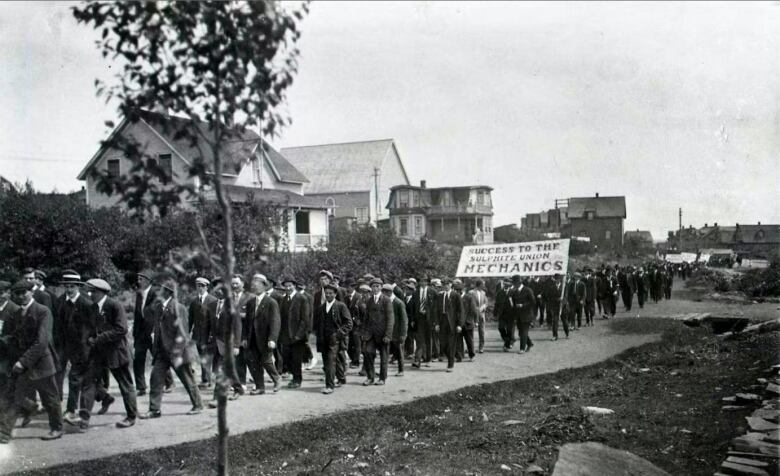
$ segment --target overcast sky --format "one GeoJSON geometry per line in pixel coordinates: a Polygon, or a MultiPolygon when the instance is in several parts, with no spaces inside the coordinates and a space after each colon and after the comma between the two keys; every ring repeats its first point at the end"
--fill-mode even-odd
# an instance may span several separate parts
{"type": "MultiPolygon", "coordinates": [[[[523,214],[553,207],[555,199],[596,194],[627,196],[626,229],[650,229],[657,240],[677,226],[677,207],[683,207],[683,224],[780,222],[780,3],[439,3],[327,3],[315,2],[302,26],[300,72],[289,94],[289,109],[294,124],[273,142],[277,147],[394,138],[412,182],[427,179],[429,186],[484,184],[494,187],[495,225],[518,223],[523,214]]],[[[31,178],[38,189],[68,191],[81,187],[75,177],[106,135],[103,121],[114,118],[114,110],[95,97],[93,80],[111,73],[95,48],[93,32],[74,23],[68,4],[0,3],[0,174],[16,182],[31,178]]]]}

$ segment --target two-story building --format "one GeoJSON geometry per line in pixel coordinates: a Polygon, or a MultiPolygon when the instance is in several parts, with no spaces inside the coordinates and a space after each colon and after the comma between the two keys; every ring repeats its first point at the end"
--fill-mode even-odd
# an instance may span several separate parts
{"type": "Polygon", "coordinates": [[[302,188],[306,196],[318,199],[322,205],[327,207],[334,223],[354,223],[358,225],[370,224],[375,226],[379,222],[384,222],[390,217],[384,206],[389,198],[391,186],[399,185],[409,185],[409,179],[397,148],[393,139],[282,148],[280,152],[290,163],[304,174],[308,180],[302,188]]]}
{"type": "Polygon", "coordinates": [[[421,181],[420,186],[400,185],[392,187],[387,206],[391,227],[402,239],[417,240],[423,237],[439,242],[458,243],[493,243],[493,210],[491,194],[492,187],[480,185],[456,187],[427,188],[425,181],[421,181]]]}
{"type": "MultiPolygon", "coordinates": [[[[287,219],[277,232],[285,235],[289,251],[301,251],[311,247],[323,247],[327,245],[329,233],[326,207],[319,198],[306,196],[304,190],[307,178],[254,131],[248,130],[237,133],[222,148],[223,168],[221,178],[228,196],[237,206],[249,199],[278,205],[287,219]]],[[[202,160],[212,175],[213,157],[204,137],[210,137],[207,124],[194,122],[188,119],[162,113],[143,111],[135,123],[126,118],[111,132],[111,138],[121,134],[123,139],[136,143],[147,159],[155,161],[171,177],[171,184],[189,184],[200,190],[209,199],[215,199],[213,190],[203,188],[197,176],[191,177],[189,171],[194,162],[202,160]],[[176,132],[199,129],[196,143],[176,132]]],[[[109,148],[104,145],[93,156],[78,175],[78,179],[85,181],[86,204],[95,208],[116,206],[126,207],[119,196],[100,193],[92,170],[99,169],[117,177],[128,176],[133,165],[121,150],[109,148]]],[[[184,193],[181,197],[182,207],[194,207],[194,202],[184,193]]],[[[157,184],[164,189],[166,184],[157,184]]]]}
{"type": "Polygon", "coordinates": [[[576,197],[568,199],[568,218],[570,225],[567,235],[571,237],[587,237],[592,245],[600,249],[619,249],[623,247],[624,221],[626,217],[626,202],[624,196],[600,197],[598,193],[593,197],[576,197]]]}

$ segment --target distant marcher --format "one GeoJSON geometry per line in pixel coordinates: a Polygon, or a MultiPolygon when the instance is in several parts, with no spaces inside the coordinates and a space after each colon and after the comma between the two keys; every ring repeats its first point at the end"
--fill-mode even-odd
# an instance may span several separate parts
{"type": "Polygon", "coordinates": [[[323,395],[333,393],[334,389],[346,383],[346,373],[345,362],[340,362],[339,356],[342,341],[352,329],[353,321],[346,304],[336,300],[338,289],[334,284],[328,284],[323,287],[325,302],[317,314],[318,318],[315,322],[315,331],[317,338],[317,349],[321,352],[325,377],[325,386],[322,391],[323,395]]]}
{"type": "Polygon", "coordinates": [[[384,284],[382,288],[383,295],[392,302],[393,315],[394,319],[392,338],[390,345],[390,353],[394,356],[398,366],[398,371],[396,376],[404,376],[404,344],[407,336],[408,324],[408,317],[406,311],[406,303],[394,293],[394,288],[388,284],[384,284]]]}
{"type": "Polygon", "coordinates": [[[522,278],[518,275],[512,276],[512,288],[508,294],[509,303],[519,332],[520,348],[518,353],[529,352],[533,344],[528,331],[533,320],[536,309],[535,297],[533,291],[523,283],[522,278]]]}
{"type": "Polygon", "coordinates": [[[387,377],[389,345],[393,336],[394,318],[392,301],[382,294],[381,290],[383,283],[381,279],[375,277],[371,282],[371,294],[366,301],[366,313],[361,331],[364,360],[364,368],[367,378],[362,385],[384,385],[387,377]],[[375,360],[378,352],[380,357],[380,368],[379,379],[376,381],[375,366],[375,360]]]}
{"type": "Polygon", "coordinates": [[[545,306],[547,313],[547,321],[551,324],[553,337],[554,342],[558,340],[558,329],[559,321],[562,321],[566,338],[569,338],[569,319],[567,315],[561,318],[562,310],[561,305],[564,300],[562,277],[560,274],[555,274],[552,281],[549,281],[543,292],[543,298],[545,301],[545,306]]]}
{"type": "Polygon", "coordinates": [[[188,322],[192,340],[196,343],[196,347],[200,358],[201,376],[200,388],[210,388],[213,384],[212,369],[214,356],[213,351],[215,335],[217,331],[215,327],[216,321],[211,319],[207,309],[218,300],[208,292],[209,280],[203,277],[197,277],[196,282],[197,295],[190,304],[188,311],[188,322]]]}
{"type": "Polygon", "coordinates": [[[250,395],[261,395],[265,393],[265,372],[273,380],[273,393],[277,393],[280,388],[280,376],[273,361],[273,354],[279,334],[280,322],[279,308],[277,302],[266,293],[270,283],[263,274],[255,274],[251,281],[251,291],[256,296],[247,303],[247,315],[246,322],[248,327],[243,333],[246,340],[246,354],[248,367],[255,383],[255,389],[251,390],[250,395]]]}
{"type": "Polygon", "coordinates": [[[443,289],[438,298],[437,306],[438,316],[438,321],[435,328],[439,333],[441,349],[441,353],[447,358],[447,372],[452,372],[454,369],[456,351],[461,332],[463,328],[464,318],[462,310],[462,304],[460,296],[452,290],[452,281],[448,278],[442,279],[443,289]]]}

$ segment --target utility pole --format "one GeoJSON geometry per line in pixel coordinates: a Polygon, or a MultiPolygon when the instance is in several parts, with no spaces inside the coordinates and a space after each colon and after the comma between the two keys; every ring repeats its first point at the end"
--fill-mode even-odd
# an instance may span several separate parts
{"type": "Polygon", "coordinates": [[[374,176],[375,199],[375,217],[378,226],[379,206],[379,186],[378,182],[379,170],[377,167],[374,167],[373,178],[374,176]]]}
{"type": "Polygon", "coordinates": [[[679,224],[678,222],[678,243],[679,251],[682,252],[683,250],[682,224],[682,209],[680,206],[679,210],[678,215],[679,224]]]}

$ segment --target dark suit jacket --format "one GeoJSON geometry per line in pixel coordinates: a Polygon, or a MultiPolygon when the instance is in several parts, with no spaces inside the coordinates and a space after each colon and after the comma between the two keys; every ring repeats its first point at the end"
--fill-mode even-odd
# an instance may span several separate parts
{"type": "Polygon", "coordinates": [[[591,276],[592,277],[584,279],[585,287],[585,301],[592,302],[590,301],[595,301],[597,294],[597,283],[595,277],[591,276]]]}
{"type": "Polygon", "coordinates": [[[18,311],[19,306],[9,299],[8,299],[6,304],[2,311],[0,311],[0,321],[6,321],[18,311]]]}
{"type": "Polygon", "coordinates": [[[312,319],[311,302],[307,295],[297,291],[290,302],[288,321],[288,331],[291,343],[304,342],[307,340],[312,328],[312,319]]]}
{"type": "Polygon", "coordinates": [[[504,288],[500,282],[496,286],[495,294],[494,317],[498,319],[508,318],[509,314],[508,295],[508,289],[504,289],[504,288]]]}
{"type": "Polygon", "coordinates": [[[124,310],[120,303],[107,296],[102,309],[100,313],[96,302],[92,304],[92,312],[94,327],[95,346],[93,351],[99,360],[110,368],[117,368],[130,362],[130,355],[127,334],[128,326],[124,310]]]}
{"type": "Polygon", "coordinates": [[[263,294],[262,296],[256,296],[247,303],[247,322],[250,327],[249,332],[247,336],[248,346],[262,353],[272,350],[268,346],[268,341],[278,342],[278,338],[280,329],[280,317],[278,303],[272,298],[263,294]]]}
{"type": "Polygon", "coordinates": [[[49,291],[45,290],[40,290],[36,289],[33,294],[33,299],[38,303],[43,305],[49,309],[53,314],[55,309],[54,304],[54,297],[49,291]]]}
{"type": "Polygon", "coordinates": [[[48,307],[33,301],[25,314],[22,308],[18,309],[14,315],[4,323],[3,332],[3,339],[7,346],[7,355],[13,363],[19,361],[24,368],[24,374],[31,380],[36,380],[56,374],[57,364],[56,357],[50,337],[50,330],[52,326],[52,316],[48,307]]]}
{"type": "Polygon", "coordinates": [[[365,302],[366,310],[366,315],[361,327],[361,336],[367,339],[371,338],[382,339],[386,336],[392,338],[395,320],[393,309],[392,301],[381,294],[377,303],[374,302],[374,296],[370,295],[365,302]]]}
{"type": "Polygon", "coordinates": [[[405,294],[402,288],[396,284],[393,288],[393,294],[397,297],[403,301],[405,296],[405,294]]]}
{"type": "Polygon", "coordinates": [[[353,326],[352,330],[356,331],[361,321],[362,315],[362,297],[360,293],[356,291],[352,297],[345,293],[345,301],[344,301],[347,306],[351,316],[353,322],[353,326]]]}
{"type": "Polygon", "coordinates": [[[88,344],[88,338],[94,334],[95,324],[92,308],[92,302],[85,295],[80,293],[74,305],[68,303],[64,294],[57,299],[57,310],[53,327],[53,344],[59,358],[61,367],[67,364],[67,360],[76,363],[85,362],[89,359],[90,348],[88,344]]]}
{"type": "Polygon", "coordinates": [[[569,304],[575,305],[585,300],[587,293],[587,287],[584,281],[580,280],[572,280],[570,284],[570,288],[567,294],[569,304]]]}
{"type": "Polygon", "coordinates": [[[407,337],[408,329],[408,317],[406,311],[406,304],[403,300],[394,295],[392,301],[394,320],[392,341],[396,343],[403,343],[407,337]]]}
{"type": "Polygon", "coordinates": [[[473,330],[476,324],[478,324],[480,315],[476,296],[470,292],[465,292],[462,297],[462,311],[464,318],[463,320],[464,324],[464,329],[473,330]]]}
{"type": "Polygon", "coordinates": [[[136,293],[136,300],[133,313],[133,332],[134,346],[141,346],[147,348],[151,348],[152,344],[152,334],[155,327],[154,314],[153,310],[157,297],[154,287],[151,287],[147,295],[147,299],[143,304],[143,309],[141,308],[142,292],[136,293]]]}
{"type": "Polygon", "coordinates": [[[242,333],[241,340],[244,341],[248,340],[250,326],[247,320],[247,303],[255,297],[255,295],[251,293],[244,291],[241,296],[237,303],[235,303],[238,313],[241,319],[242,333]]]}
{"type": "Polygon", "coordinates": [[[189,331],[191,332],[191,336],[197,345],[203,346],[207,345],[210,340],[213,340],[214,334],[217,330],[208,314],[208,307],[217,300],[214,296],[207,294],[202,305],[199,296],[196,296],[190,304],[188,316],[189,331]]]}
{"type": "Polygon", "coordinates": [[[555,280],[551,280],[547,282],[545,287],[542,293],[542,298],[546,306],[555,306],[560,304],[562,298],[563,290],[563,283],[559,289],[558,284],[555,280]]]}
{"type": "Polygon", "coordinates": [[[405,308],[408,321],[408,330],[411,331],[417,329],[417,318],[419,311],[419,297],[416,293],[412,294],[410,300],[408,296],[406,296],[402,299],[405,304],[405,308]]]}
{"type": "Polygon", "coordinates": [[[508,294],[509,304],[511,308],[514,319],[524,323],[529,323],[533,321],[535,312],[535,299],[534,292],[527,286],[522,286],[522,288],[516,287],[512,287],[508,294]]]}
{"type": "Polygon", "coordinates": [[[156,323],[154,337],[153,354],[155,358],[165,357],[175,364],[180,357],[182,363],[191,363],[196,360],[192,342],[186,328],[187,312],[185,307],[171,298],[166,308],[159,300],[154,307],[155,323],[156,323]]]}
{"type": "MultiPolygon", "coordinates": [[[[226,301],[223,301],[222,305],[218,313],[219,299],[214,299],[216,300],[207,306],[207,312],[210,320],[213,324],[215,330],[215,339],[225,343],[225,336],[228,329],[229,309],[226,305],[226,301]]],[[[242,323],[239,316],[235,316],[232,322],[232,336],[234,348],[239,348],[241,343],[242,329],[242,323]]]]}
{"type": "Polygon", "coordinates": [[[442,332],[455,334],[457,326],[463,327],[464,322],[464,318],[462,310],[462,301],[460,297],[453,289],[447,299],[445,291],[438,295],[437,302],[438,317],[437,321],[442,332]]]}
{"type": "Polygon", "coordinates": [[[427,285],[426,290],[425,302],[420,306],[422,297],[422,288],[418,288],[415,293],[415,299],[417,303],[417,311],[415,317],[419,327],[424,320],[431,327],[434,325],[437,318],[436,308],[437,298],[436,300],[437,294],[436,290],[427,285]],[[425,309],[425,313],[420,312],[420,307],[425,309]]]}
{"type": "Polygon", "coordinates": [[[352,328],[353,324],[351,315],[347,306],[343,302],[336,300],[331,307],[330,312],[326,312],[326,305],[321,305],[317,313],[319,317],[315,319],[314,328],[317,339],[317,352],[326,352],[328,342],[326,332],[326,320],[332,319],[335,326],[336,332],[342,336],[348,335],[352,328]]]}

